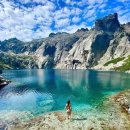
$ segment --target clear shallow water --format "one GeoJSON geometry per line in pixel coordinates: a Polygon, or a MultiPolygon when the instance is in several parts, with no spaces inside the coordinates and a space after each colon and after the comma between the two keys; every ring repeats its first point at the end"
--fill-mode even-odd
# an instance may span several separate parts
{"type": "Polygon", "coordinates": [[[42,113],[51,111],[64,109],[66,101],[70,99],[72,103],[73,110],[79,110],[83,108],[90,108],[103,101],[106,95],[109,95],[120,91],[125,89],[130,88],[130,74],[115,72],[105,72],[81,70],[44,70],[40,69],[42,70],[4,70],[2,75],[6,78],[12,81],[9,85],[5,87],[0,90],[0,111],[4,110],[11,111],[9,110],[24,111],[29,111],[35,115],[41,114],[42,113]]]}

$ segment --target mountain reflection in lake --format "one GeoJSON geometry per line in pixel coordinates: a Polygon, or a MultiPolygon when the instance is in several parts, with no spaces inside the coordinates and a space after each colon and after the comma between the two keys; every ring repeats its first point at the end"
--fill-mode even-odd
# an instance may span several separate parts
{"type": "Polygon", "coordinates": [[[42,114],[40,113],[56,110],[64,109],[64,106],[67,100],[70,99],[72,103],[73,109],[76,110],[80,109],[84,107],[90,107],[100,102],[104,99],[106,95],[118,92],[125,89],[130,88],[130,74],[115,72],[106,72],[82,70],[45,70],[39,69],[41,70],[4,70],[3,72],[3,76],[12,81],[9,85],[4,88],[0,90],[0,110],[8,110],[29,111],[35,114],[42,114]]]}

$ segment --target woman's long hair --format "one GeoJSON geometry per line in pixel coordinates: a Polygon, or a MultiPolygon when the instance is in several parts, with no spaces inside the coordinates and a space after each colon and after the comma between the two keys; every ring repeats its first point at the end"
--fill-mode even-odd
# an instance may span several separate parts
{"type": "Polygon", "coordinates": [[[67,105],[70,105],[70,100],[68,100],[67,103],[67,105]]]}

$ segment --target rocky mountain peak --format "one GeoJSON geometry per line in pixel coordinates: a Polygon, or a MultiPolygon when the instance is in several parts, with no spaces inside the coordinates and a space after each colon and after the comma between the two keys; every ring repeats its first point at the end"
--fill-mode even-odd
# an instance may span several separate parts
{"type": "Polygon", "coordinates": [[[11,38],[5,41],[17,43],[18,42],[22,42],[16,38],[11,38]]]}
{"type": "Polygon", "coordinates": [[[77,32],[82,32],[80,31],[86,32],[84,31],[89,31],[89,29],[87,28],[80,28],[82,29],[78,29],[77,32]]]}
{"type": "Polygon", "coordinates": [[[130,22],[127,23],[122,25],[123,30],[127,33],[130,34],[130,22]]]}
{"type": "Polygon", "coordinates": [[[57,35],[63,35],[61,34],[65,35],[69,33],[65,32],[58,32],[56,33],[51,33],[50,32],[49,37],[59,36],[57,35]]]}
{"type": "Polygon", "coordinates": [[[99,19],[95,22],[95,29],[99,31],[103,31],[112,32],[118,31],[120,28],[120,24],[118,20],[118,14],[117,13],[111,14],[110,15],[103,17],[105,18],[99,19]]]}
{"type": "Polygon", "coordinates": [[[54,33],[51,33],[50,32],[49,37],[53,37],[57,34],[54,33]]]}

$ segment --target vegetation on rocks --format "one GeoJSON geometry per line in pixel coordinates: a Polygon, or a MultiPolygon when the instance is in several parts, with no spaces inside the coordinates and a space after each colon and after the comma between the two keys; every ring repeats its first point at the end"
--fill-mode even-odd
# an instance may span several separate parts
{"type": "Polygon", "coordinates": [[[128,57],[124,62],[122,66],[116,67],[115,66],[114,70],[119,71],[126,71],[130,70],[130,54],[128,57]]]}
{"type": "Polygon", "coordinates": [[[29,55],[25,55],[10,53],[6,53],[2,52],[1,54],[0,52],[0,68],[3,69],[9,69],[13,68],[16,69],[21,68],[19,69],[32,68],[37,68],[35,61],[35,58],[33,56],[29,55]]]}
{"type": "Polygon", "coordinates": [[[125,34],[123,31],[120,35],[120,38],[122,38],[126,35],[125,34]]]}
{"type": "Polygon", "coordinates": [[[115,59],[113,59],[105,63],[104,66],[107,66],[112,63],[112,64],[116,64],[121,61],[125,59],[125,57],[119,57],[115,59]]]}
{"type": "Polygon", "coordinates": [[[1,62],[0,63],[0,69],[11,69],[12,67],[8,65],[1,62]]]}

